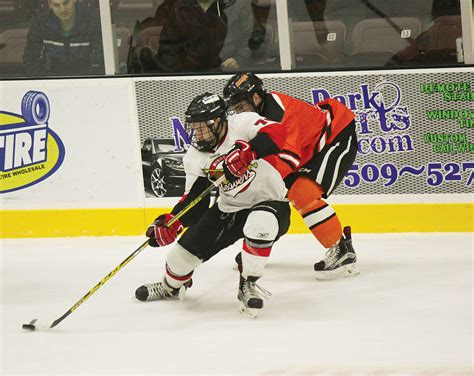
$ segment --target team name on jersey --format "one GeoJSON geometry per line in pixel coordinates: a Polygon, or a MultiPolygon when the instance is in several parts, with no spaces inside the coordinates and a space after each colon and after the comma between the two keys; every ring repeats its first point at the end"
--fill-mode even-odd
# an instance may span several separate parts
{"type": "Polygon", "coordinates": [[[239,193],[245,192],[248,188],[257,175],[257,172],[252,169],[259,167],[258,166],[258,162],[254,162],[249,165],[249,168],[246,173],[233,182],[227,183],[221,185],[221,193],[225,193],[230,195],[235,198],[239,193]]]}

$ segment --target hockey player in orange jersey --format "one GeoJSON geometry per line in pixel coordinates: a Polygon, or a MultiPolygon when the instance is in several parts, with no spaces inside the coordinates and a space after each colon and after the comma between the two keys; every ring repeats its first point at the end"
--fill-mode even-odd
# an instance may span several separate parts
{"type": "MultiPolygon", "coordinates": [[[[349,226],[343,228],[336,213],[326,200],[338,185],[353,163],[357,152],[357,140],[353,113],[345,105],[334,99],[329,99],[314,105],[284,94],[265,90],[262,81],[254,73],[242,73],[231,76],[224,89],[224,95],[230,106],[230,110],[238,113],[246,111],[256,112],[268,119],[280,122],[287,130],[286,142],[280,152],[272,156],[275,165],[281,173],[289,190],[288,195],[289,200],[302,216],[306,225],[323,246],[328,249],[325,259],[315,264],[314,268],[317,279],[330,279],[359,274],[356,255],[352,245],[351,230],[349,226]]],[[[246,156],[244,152],[242,156],[245,162],[246,156]]]]}

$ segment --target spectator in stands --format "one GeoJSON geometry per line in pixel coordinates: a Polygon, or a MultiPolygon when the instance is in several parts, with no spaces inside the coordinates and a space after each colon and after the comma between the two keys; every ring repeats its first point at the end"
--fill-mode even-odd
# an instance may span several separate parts
{"type": "Polygon", "coordinates": [[[139,23],[138,30],[141,31],[149,27],[162,26],[166,23],[169,14],[174,5],[175,0],[164,0],[157,8],[154,17],[148,17],[139,23]]]}
{"type": "Polygon", "coordinates": [[[327,0],[305,0],[305,5],[309,15],[312,21],[324,21],[324,15],[326,8],[327,0]]]}
{"type": "MultiPolygon", "coordinates": [[[[162,23],[163,27],[160,37],[159,51],[154,51],[148,46],[142,47],[136,51],[137,59],[143,72],[188,72],[219,71],[227,69],[235,69],[246,62],[251,53],[248,41],[251,36],[253,27],[253,20],[250,0],[172,0],[166,6],[167,19],[162,23]]],[[[157,26],[159,16],[158,11],[154,21],[157,26]]],[[[150,19],[146,19],[146,25],[150,26],[150,19]]],[[[162,7],[157,10],[163,11],[162,7]]]]}
{"type": "Polygon", "coordinates": [[[137,45],[139,42],[141,33],[148,28],[154,28],[158,27],[160,31],[154,31],[155,35],[160,33],[163,27],[168,20],[169,14],[174,7],[175,0],[164,0],[157,8],[154,17],[148,17],[141,21],[137,21],[134,27],[132,35],[132,41],[127,61],[127,73],[149,73],[158,71],[157,65],[155,59],[157,52],[155,46],[145,45],[137,45]]]}
{"type": "MultiPolygon", "coordinates": [[[[431,12],[431,25],[415,39],[410,41],[409,46],[398,52],[387,62],[386,66],[410,65],[414,65],[427,62],[448,63],[452,64],[457,62],[455,42],[456,43],[454,36],[451,41],[451,48],[440,49],[432,51],[427,51],[431,40],[438,37],[438,31],[434,22],[438,17],[451,15],[460,16],[460,2],[457,0],[433,0],[431,12]]],[[[444,35],[445,43],[449,36],[444,35]]],[[[459,18],[459,26],[461,22],[459,18]]]]}
{"type": "Polygon", "coordinates": [[[325,15],[327,0],[304,0],[304,3],[299,2],[295,2],[294,6],[288,8],[288,14],[292,22],[320,22],[318,32],[315,29],[315,37],[321,48],[328,43],[327,38],[327,29],[325,23],[325,15]],[[326,30],[325,33],[322,29],[326,30]]]}
{"type": "Polygon", "coordinates": [[[48,0],[49,10],[36,16],[32,21],[27,38],[27,44],[23,57],[25,73],[32,76],[55,75],[83,75],[104,74],[101,30],[99,17],[88,8],[74,0],[48,0]]]}
{"type": "Polygon", "coordinates": [[[222,63],[220,56],[227,30],[227,18],[222,8],[222,0],[176,0],[168,15],[168,19],[163,28],[160,38],[159,52],[154,56],[158,71],[169,72],[219,71],[222,63]]]}
{"type": "Polygon", "coordinates": [[[224,46],[220,54],[222,62],[222,70],[242,69],[249,68],[249,60],[252,54],[251,45],[251,41],[253,34],[254,24],[254,20],[251,0],[226,0],[224,8],[224,12],[227,18],[227,33],[224,42],[224,46]]]}

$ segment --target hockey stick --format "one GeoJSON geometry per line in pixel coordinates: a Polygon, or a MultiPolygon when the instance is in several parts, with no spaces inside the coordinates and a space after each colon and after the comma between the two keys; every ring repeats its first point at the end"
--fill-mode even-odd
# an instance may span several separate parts
{"type": "MultiPolygon", "coordinates": [[[[51,323],[50,327],[39,324],[36,325],[37,319],[32,320],[29,324],[23,324],[21,328],[33,331],[37,328],[42,329],[50,329],[55,327],[74,311],[111,278],[149,245],[148,238],[144,243],[139,246],[136,250],[125,259],[105,277],[90,290],[67,311],[60,317],[51,323]]],[[[213,188],[218,186],[225,180],[225,176],[223,174],[207,188],[197,197],[193,200],[167,223],[167,228],[171,225],[186,213],[193,207],[202,200],[205,196],[211,192],[213,188]]]]}

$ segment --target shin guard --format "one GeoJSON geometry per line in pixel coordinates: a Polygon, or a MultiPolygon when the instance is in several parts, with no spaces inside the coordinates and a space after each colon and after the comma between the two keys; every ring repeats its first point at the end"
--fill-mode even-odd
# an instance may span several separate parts
{"type": "Polygon", "coordinates": [[[245,237],[243,244],[242,257],[242,267],[241,274],[245,279],[250,276],[261,277],[271,251],[274,241],[277,237],[279,228],[278,221],[274,214],[263,210],[255,210],[250,213],[243,230],[245,237]]]}
{"type": "Polygon", "coordinates": [[[298,211],[303,218],[304,222],[313,234],[326,249],[335,244],[341,238],[342,232],[342,226],[333,208],[321,198],[324,192],[321,186],[311,179],[304,177],[299,177],[291,187],[288,193],[288,196],[292,204],[298,211]]]}
{"type": "Polygon", "coordinates": [[[183,285],[190,281],[195,268],[202,264],[202,261],[198,258],[190,253],[177,242],[167,256],[166,263],[166,269],[165,280],[168,285],[173,288],[178,289],[183,285]]]}

